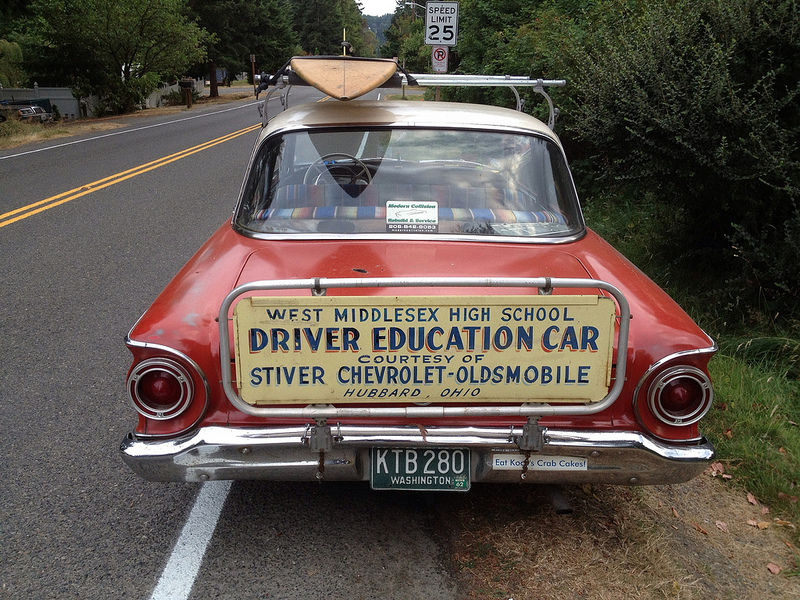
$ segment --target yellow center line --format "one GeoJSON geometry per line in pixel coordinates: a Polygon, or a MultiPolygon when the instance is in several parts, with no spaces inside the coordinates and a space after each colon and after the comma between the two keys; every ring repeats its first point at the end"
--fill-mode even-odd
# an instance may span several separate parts
{"type": "Polygon", "coordinates": [[[171,163],[245,134],[261,127],[261,124],[257,124],[218,138],[144,164],[51,197],[5,213],[0,215],[0,228],[94,192],[171,163]]]}

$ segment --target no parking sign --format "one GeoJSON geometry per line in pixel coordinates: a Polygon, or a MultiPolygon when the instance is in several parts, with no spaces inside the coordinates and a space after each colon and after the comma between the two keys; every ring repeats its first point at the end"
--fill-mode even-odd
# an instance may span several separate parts
{"type": "Polygon", "coordinates": [[[432,69],[434,73],[446,73],[448,69],[449,47],[447,46],[432,46],[432,69]]]}

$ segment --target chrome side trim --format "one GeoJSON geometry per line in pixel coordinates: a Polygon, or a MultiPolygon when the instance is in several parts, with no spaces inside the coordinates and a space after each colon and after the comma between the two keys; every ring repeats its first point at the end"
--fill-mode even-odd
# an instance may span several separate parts
{"type": "Polygon", "coordinates": [[[619,325],[617,347],[624,350],[628,345],[630,310],[626,299],[619,289],[609,283],[594,279],[542,278],[405,277],[401,278],[333,278],[257,281],[239,286],[227,295],[221,306],[219,314],[220,355],[222,384],[227,398],[236,409],[251,416],[314,419],[361,417],[393,417],[408,418],[478,416],[535,416],[558,415],[590,415],[606,410],[619,396],[625,381],[626,360],[618,361],[613,386],[601,401],[591,404],[558,406],[534,403],[511,406],[471,406],[357,407],[339,408],[329,405],[310,405],[303,407],[276,408],[252,406],[244,401],[233,388],[230,365],[231,349],[228,327],[231,307],[240,296],[255,291],[308,289],[316,291],[333,288],[438,287],[487,287],[494,288],[523,287],[549,290],[553,288],[584,288],[605,290],[615,298],[619,309],[619,325]]]}
{"type": "Polygon", "coordinates": [[[497,470],[492,465],[492,455],[522,453],[515,441],[515,433],[507,428],[445,427],[373,427],[339,426],[335,428],[336,438],[330,451],[322,453],[310,449],[307,427],[251,428],[206,427],[172,440],[142,440],[130,433],[122,442],[120,449],[123,460],[138,475],[153,481],[202,481],[213,479],[319,480],[344,481],[369,480],[369,450],[374,447],[393,448],[407,447],[420,448],[454,447],[471,449],[474,481],[494,482],[565,483],[660,484],[682,482],[700,474],[715,457],[713,446],[704,440],[694,445],[659,442],[637,431],[603,432],[545,429],[543,450],[530,453],[530,458],[569,457],[588,459],[588,468],[581,471],[528,471],[523,478],[521,470],[497,470]]]}
{"type": "Polygon", "coordinates": [[[266,233],[253,231],[240,226],[234,218],[232,227],[238,234],[255,239],[280,241],[289,240],[311,240],[315,241],[336,240],[358,241],[363,240],[404,241],[430,241],[500,243],[539,245],[551,245],[572,243],[581,239],[586,236],[586,227],[570,235],[547,237],[543,236],[535,237],[494,236],[431,234],[427,235],[395,233],[391,234],[373,233],[336,234],[316,233],[266,233]]]}

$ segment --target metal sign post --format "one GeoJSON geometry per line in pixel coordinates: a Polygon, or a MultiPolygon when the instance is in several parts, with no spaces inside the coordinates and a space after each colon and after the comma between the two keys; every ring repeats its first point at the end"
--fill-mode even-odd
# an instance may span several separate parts
{"type": "Polygon", "coordinates": [[[254,91],[254,95],[256,95],[257,91],[257,89],[255,77],[255,56],[254,54],[250,54],[250,59],[252,72],[253,82],[254,91]]]}

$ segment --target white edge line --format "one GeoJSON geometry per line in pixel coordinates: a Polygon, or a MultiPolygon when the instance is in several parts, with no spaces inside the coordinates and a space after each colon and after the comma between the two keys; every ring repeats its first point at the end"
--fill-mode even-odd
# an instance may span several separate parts
{"type": "Polygon", "coordinates": [[[189,596],[200,568],[204,555],[212,537],[231,486],[232,481],[214,481],[203,483],[190,514],[173,549],[167,564],[149,600],[186,600],[189,596]]]}
{"type": "Polygon", "coordinates": [[[4,160],[18,157],[45,151],[69,146],[115,136],[141,131],[148,129],[200,118],[204,118],[231,111],[249,107],[262,103],[264,101],[257,101],[230,108],[214,111],[150,125],[130,129],[126,129],[79,140],[75,140],[68,142],[5,156],[0,156],[0,160],[4,160]]]}

